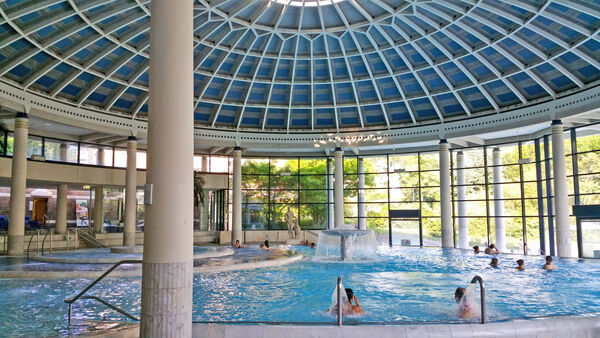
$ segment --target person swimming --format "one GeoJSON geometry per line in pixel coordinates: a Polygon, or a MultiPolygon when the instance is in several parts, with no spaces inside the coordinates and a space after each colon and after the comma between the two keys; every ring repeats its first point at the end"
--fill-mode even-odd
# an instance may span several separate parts
{"type": "Polygon", "coordinates": [[[490,265],[495,268],[498,268],[499,267],[499,263],[497,258],[492,258],[490,265]]]}
{"type": "Polygon", "coordinates": [[[310,247],[314,249],[316,249],[316,244],[315,243],[311,243],[310,247]]]}
{"type": "Polygon", "coordinates": [[[480,249],[479,246],[475,245],[477,246],[473,246],[474,253],[476,254],[480,253],[480,249]]]}
{"type": "Polygon", "coordinates": [[[268,240],[265,240],[264,243],[265,248],[268,250],[270,249],[269,242],[268,240]]]}
{"type": "Polygon", "coordinates": [[[556,270],[557,268],[557,266],[553,264],[553,261],[552,256],[546,256],[546,262],[544,266],[543,265],[543,269],[550,271],[552,270],[556,270]]]}
{"type": "Polygon", "coordinates": [[[239,240],[236,240],[235,245],[234,243],[233,248],[245,248],[246,246],[241,244],[239,240]]]}
{"type": "Polygon", "coordinates": [[[524,261],[523,259],[519,259],[515,262],[517,262],[518,266],[515,268],[520,271],[524,271],[525,269],[524,265],[524,261]]]}
{"type": "Polygon", "coordinates": [[[488,248],[485,249],[485,253],[488,254],[498,254],[499,252],[497,248],[496,248],[494,244],[490,244],[488,248]]]}
{"type": "Polygon", "coordinates": [[[259,246],[261,250],[268,250],[268,247],[267,249],[263,243],[262,242],[259,246]]]}
{"type": "Polygon", "coordinates": [[[475,312],[475,308],[471,302],[465,297],[466,289],[461,287],[460,287],[455,290],[455,300],[457,304],[458,302],[459,308],[459,317],[463,319],[472,318],[477,316],[477,313],[475,312]]]}

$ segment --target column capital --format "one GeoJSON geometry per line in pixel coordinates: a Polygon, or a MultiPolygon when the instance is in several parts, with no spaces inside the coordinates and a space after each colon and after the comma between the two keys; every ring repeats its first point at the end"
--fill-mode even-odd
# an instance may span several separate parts
{"type": "Polygon", "coordinates": [[[234,151],[240,151],[241,153],[241,147],[237,146],[235,146],[233,150],[234,151]]]}
{"type": "Polygon", "coordinates": [[[133,141],[137,142],[137,138],[134,136],[128,136],[127,140],[129,141],[127,142],[133,141]]]}
{"type": "Polygon", "coordinates": [[[448,143],[447,139],[440,139],[439,145],[440,144],[448,144],[448,143]]]}
{"type": "Polygon", "coordinates": [[[17,112],[15,118],[22,118],[26,119],[28,118],[28,114],[24,112],[17,112]]]}
{"type": "Polygon", "coordinates": [[[554,121],[553,119],[551,125],[562,125],[562,121],[559,119],[555,119],[554,121]]]}
{"type": "Polygon", "coordinates": [[[334,150],[334,152],[341,152],[344,150],[340,147],[336,147],[334,150]]]}

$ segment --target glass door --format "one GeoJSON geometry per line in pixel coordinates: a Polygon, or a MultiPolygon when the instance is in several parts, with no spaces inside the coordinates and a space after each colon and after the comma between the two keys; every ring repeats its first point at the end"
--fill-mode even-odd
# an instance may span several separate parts
{"type": "Polygon", "coordinates": [[[391,242],[388,244],[396,246],[421,246],[421,236],[419,226],[419,219],[408,219],[404,220],[400,219],[392,219],[390,222],[390,228],[389,230],[390,234],[389,238],[391,242]]]}
{"type": "Polygon", "coordinates": [[[600,258],[600,220],[581,220],[582,243],[582,253],[584,258],[600,258]]]}

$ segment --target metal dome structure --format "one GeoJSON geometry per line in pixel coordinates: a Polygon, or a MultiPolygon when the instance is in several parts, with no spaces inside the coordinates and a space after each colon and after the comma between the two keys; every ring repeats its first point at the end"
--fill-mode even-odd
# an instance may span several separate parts
{"type": "MultiPolygon", "coordinates": [[[[296,133],[394,129],[409,126],[433,124],[498,113],[578,92],[595,86],[600,76],[600,2],[580,0],[286,0],[194,0],[195,40],[194,52],[195,120],[196,128],[229,131],[296,133]]],[[[0,3],[0,77],[3,82],[24,91],[81,109],[143,121],[148,114],[150,0],[5,0],[0,3]]]]}

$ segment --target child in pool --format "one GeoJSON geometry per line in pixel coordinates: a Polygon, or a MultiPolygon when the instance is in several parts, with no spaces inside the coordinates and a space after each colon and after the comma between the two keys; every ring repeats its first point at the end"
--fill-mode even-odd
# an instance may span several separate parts
{"type": "Polygon", "coordinates": [[[472,303],[468,299],[464,298],[466,290],[465,288],[460,287],[455,290],[455,300],[459,305],[459,317],[463,319],[472,318],[477,316],[475,309],[472,303]]]}

